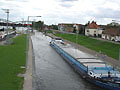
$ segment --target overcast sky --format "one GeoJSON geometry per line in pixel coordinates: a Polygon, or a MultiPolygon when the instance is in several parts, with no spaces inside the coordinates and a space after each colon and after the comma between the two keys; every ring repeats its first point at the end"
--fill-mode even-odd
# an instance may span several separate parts
{"type": "Polygon", "coordinates": [[[41,15],[42,17],[29,18],[32,20],[41,20],[45,22],[45,24],[50,24],[67,23],[77,23],[84,24],[90,21],[94,20],[95,21],[99,24],[105,24],[110,23],[113,19],[118,20],[120,20],[120,0],[0,0],[0,18],[6,18],[6,14],[5,13],[2,9],[2,8],[6,9],[10,9],[10,17],[9,19],[13,21],[21,21],[24,17],[24,20],[27,20],[27,17],[30,16],[37,16],[41,15]]]}

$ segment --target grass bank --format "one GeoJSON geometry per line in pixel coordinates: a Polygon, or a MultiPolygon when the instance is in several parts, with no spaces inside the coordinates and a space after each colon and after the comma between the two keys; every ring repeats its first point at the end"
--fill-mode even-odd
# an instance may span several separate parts
{"type": "Polygon", "coordinates": [[[14,43],[14,44],[6,46],[0,46],[0,90],[22,90],[22,87],[24,79],[23,77],[18,77],[18,75],[17,77],[18,73],[22,73],[26,70],[25,69],[21,69],[20,66],[25,66],[25,64],[26,60],[25,62],[26,56],[25,52],[26,50],[26,35],[21,35],[13,39],[14,43]]]}
{"type": "Polygon", "coordinates": [[[52,30],[47,30],[46,33],[53,33],[52,30]]]}
{"type": "MultiPolygon", "coordinates": [[[[77,43],[84,46],[88,48],[96,51],[99,52],[101,51],[102,53],[106,54],[106,55],[118,60],[119,52],[120,44],[116,44],[104,41],[93,39],[89,37],[78,35],[78,39],[77,43]]],[[[56,36],[61,37],[65,39],[76,43],[76,35],[72,34],[55,34],[56,36]]]]}

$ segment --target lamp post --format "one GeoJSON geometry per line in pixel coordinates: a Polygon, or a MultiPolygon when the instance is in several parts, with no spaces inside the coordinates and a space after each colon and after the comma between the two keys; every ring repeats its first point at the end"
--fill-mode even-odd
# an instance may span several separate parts
{"type": "Polygon", "coordinates": [[[22,18],[22,31],[23,33],[23,28],[24,24],[23,26],[24,22],[24,18],[22,18]]]}
{"type": "Polygon", "coordinates": [[[33,29],[35,29],[35,21],[37,20],[34,19],[32,28],[32,32],[33,34],[33,29]]]}
{"type": "Polygon", "coordinates": [[[9,9],[1,9],[5,11],[6,14],[7,12],[7,37],[6,44],[9,44],[9,39],[8,41],[9,37],[9,36],[8,32],[9,34],[8,27],[9,15],[9,9]]]}
{"type": "Polygon", "coordinates": [[[27,27],[27,45],[26,43],[27,47],[27,51],[28,50],[29,44],[28,45],[29,41],[29,18],[32,17],[42,17],[40,16],[28,16],[27,27]]]}
{"type": "Polygon", "coordinates": [[[28,16],[28,25],[27,26],[29,31],[29,18],[32,17],[42,17],[40,16],[28,16]]]}

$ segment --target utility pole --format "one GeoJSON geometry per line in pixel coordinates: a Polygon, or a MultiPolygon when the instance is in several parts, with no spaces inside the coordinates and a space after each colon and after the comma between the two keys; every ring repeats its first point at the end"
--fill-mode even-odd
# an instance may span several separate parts
{"type": "Polygon", "coordinates": [[[23,26],[24,22],[24,18],[22,18],[22,31],[23,33],[23,29],[24,25],[23,26]]]}
{"type": "Polygon", "coordinates": [[[6,14],[7,12],[7,37],[6,44],[10,44],[11,42],[9,40],[9,32],[8,27],[9,15],[9,9],[1,9],[5,11],[6,14]]]}
{"type": "Polygon", "coordinates": [[[32,28],[32,32],[33,34],[33,29],[35,29],[35,25],[36,21],[35,23],[36,20],[34,18],[32,28]]]}

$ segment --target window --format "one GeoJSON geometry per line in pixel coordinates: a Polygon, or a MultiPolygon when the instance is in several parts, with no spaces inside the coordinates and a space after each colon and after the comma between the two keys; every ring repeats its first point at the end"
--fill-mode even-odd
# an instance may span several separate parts
{"type": "Polygon", "coordinates": [[[92,72],[90,72],[90,75],[92,75],[92,72]]]}

